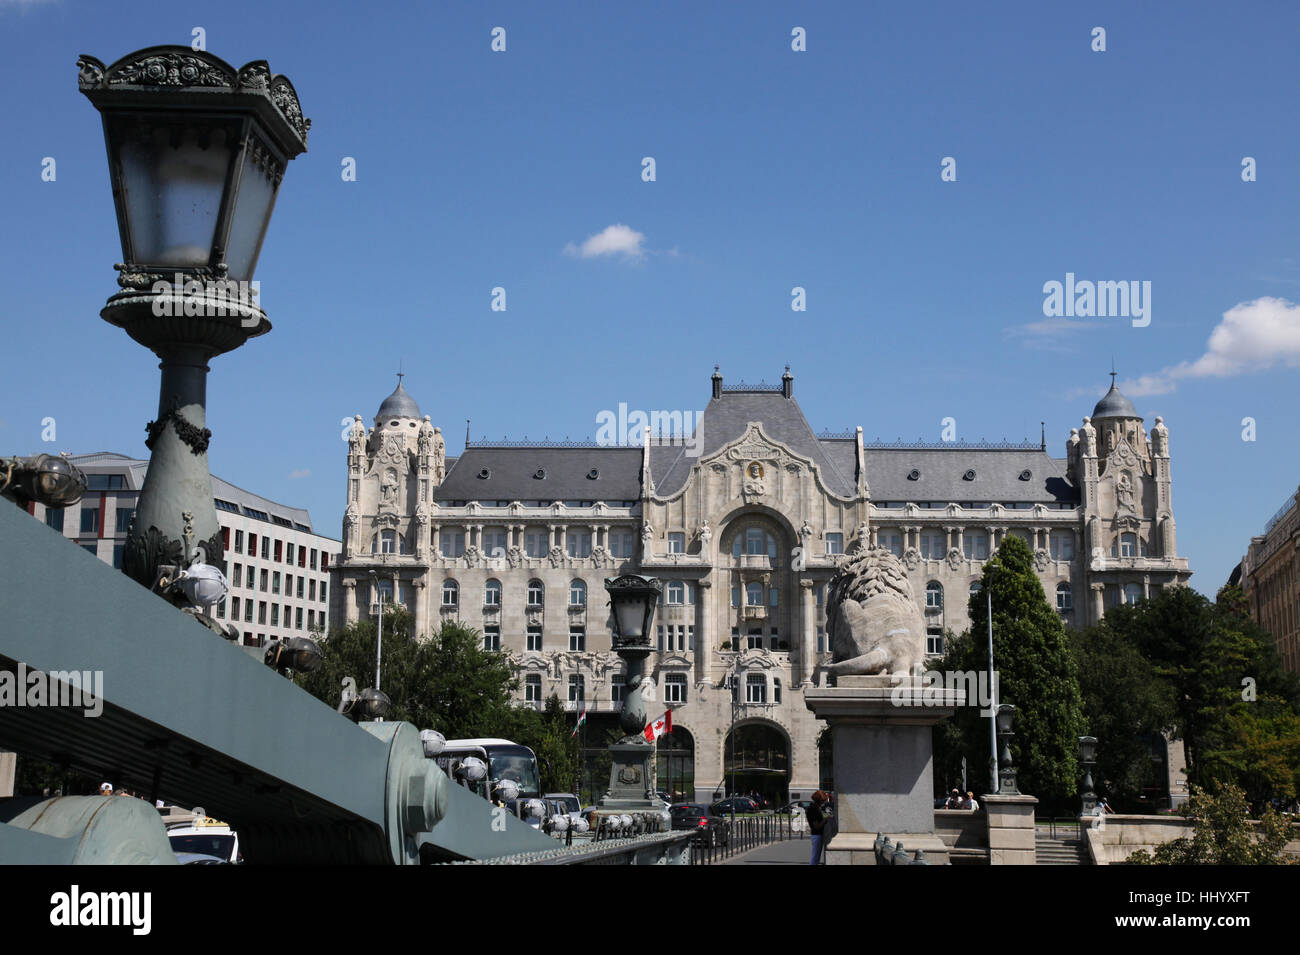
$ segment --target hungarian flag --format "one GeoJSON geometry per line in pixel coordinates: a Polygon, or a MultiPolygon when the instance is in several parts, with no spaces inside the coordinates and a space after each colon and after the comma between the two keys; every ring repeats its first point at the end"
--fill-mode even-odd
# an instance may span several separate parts
{"type": "Polygon", "coordinates": [[[575,727],[571,735],[571,738],[577,735],[581,726],[586,722],[587,716],[587,709],[584,707],[579,716],[575,724],[575,727]]]}
{"type": "Polygon", "coordinates": [[[650,742],[654,742],[660,737],[673,731],[672,723],[671,708],[658,719],[652,722],[645,727],[643,735],[650,742]]]}

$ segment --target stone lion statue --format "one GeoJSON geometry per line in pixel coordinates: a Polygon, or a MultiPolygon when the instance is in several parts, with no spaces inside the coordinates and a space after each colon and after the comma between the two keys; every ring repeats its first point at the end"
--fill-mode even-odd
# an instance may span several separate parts
{"type": "Polygon", "coordinates": [[[844,562],[828,587],[827,625],[834,662],[825,668],[827,672],[846,675],[893,674],[918,675],[924,670],[925,650],[925,630],[924,619],[914,599],[904,565],[891,551],[883,548],[872,548],[858,553],[844,562]]]}

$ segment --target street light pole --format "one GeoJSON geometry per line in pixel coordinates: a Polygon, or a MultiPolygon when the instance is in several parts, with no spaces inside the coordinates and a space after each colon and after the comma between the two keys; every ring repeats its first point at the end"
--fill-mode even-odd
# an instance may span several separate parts
{"type": "Polygon", "coordinates": [[[997,691],[997,684],[994,673],[993,640],[991,598],[991,587],[986,585],[988,632],[989,670],[989,683],[991,696],[990,715],[991,767],[991,791],[995,793],[999,792],[999,786],[996,715],[998,710],[997,691]]]}
{"type": "Polygon", "coordinates": [[[369,575],[372,580],[378,604],[378,624],[377,631],[376,664],[374,687],[376,691],[380,691],[380,676],[382,652],[383,595],[378,586],[378,580],[376,572],[371,570],[369,575]]]}

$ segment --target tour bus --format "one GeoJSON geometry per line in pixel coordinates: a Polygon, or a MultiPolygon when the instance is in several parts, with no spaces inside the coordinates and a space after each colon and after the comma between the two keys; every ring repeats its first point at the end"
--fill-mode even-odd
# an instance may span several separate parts
{"type": "Polygon", "coordinates": [[[541,798],[537,757],[530,748],[505,739],[491,738],[447,740],[441,754],[436,757],[437,764],[452,778],[456,779],[456,771],[463,759],[470,756],[478,757],[488,768],[487,778],[467,785],[484,798],[490,798],[493,787],[502,780],[511,780],[519,786],[519,799],[541,798]]]}

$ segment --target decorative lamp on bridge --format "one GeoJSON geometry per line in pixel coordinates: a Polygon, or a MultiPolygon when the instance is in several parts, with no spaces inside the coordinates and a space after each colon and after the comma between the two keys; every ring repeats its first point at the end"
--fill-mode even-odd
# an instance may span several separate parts
{"type": "Polygon", "coordinates": [[[146,586],[155,587],[165,567],[184,569],[199,559],[224,570],[223,547],[213,503],[206,451],[211,434],[205,427],[207,361],[271,330],[252,279],[287,162],[306,150],[309,121],[303,117],[294,86],[259,59],[237,69],[209,53],[182,46],[157,46],[136,51],[109,65],[87,54],[78,59],[80,89],[101,113],[123,257],[116,292],[101,311],[101,317],[159,356],[162,370],[158,417],[146,427],[152,457],[124,554],[124,571],[146,586]],[[192,513],[195,548],[184,542],[182,512],[192,513]]]}

